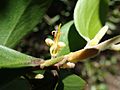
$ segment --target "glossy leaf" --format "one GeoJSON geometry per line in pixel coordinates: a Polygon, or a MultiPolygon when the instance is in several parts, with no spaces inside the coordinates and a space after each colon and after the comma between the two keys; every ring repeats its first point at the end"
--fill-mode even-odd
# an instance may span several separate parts
{"type": "Polygon", "coordinates": [[[56,86],[55,90],[84,90],[86,83],[83,79],[78,76],[72,73],[75,71],[68,69],[70,70],[65,69],[61,69],[59,73],[59,77],[58,82],[56,85],[56,86]]]}
{"type": "Polygon", "coordinates": [[[71,75],[67,77],[63,80],[64,88],[64,90],[84,90],[85,84],[86,84],[85,81],[78,76],[76,75],[71,75]]]}
{"type": "Polygon", "coordinates": [[[0,68],[17,68],[21,67],[36,66],[38,64],[39,66],[38,62],[39,64],[39,59],[26,55],[16,51],[8,48],[4,46],[0,45],[0,68]]]}
{"type": "Polygon", "coordinates": [[[60,55],[64,55],[69,53],[80,49],[84,47],[86,43],[86,42],[78,33],[75,28],[73,21],[71,21],[62,26],[61,31],[60,41],[64,42],[66,45],[65,47],[60,50],[59,55],[60,57],[60,55]]]}
{"type": "Polygon", "coordinates": [[[46,1],[42,0],[20,0],[18,1],[14,0],[10,1],[12,0],[5,1],[7,0],[3,1],[4,5],[4,10],[3,7],[1,7],[0,12],[1,13],[0,16],[0,44],[13,48],[20,40],[23,37],[35,27],[41,20],[52,0],[44,0],[46,1]]]}
{"type": "Polygon", "coordinates": [[[108,3],[107,1],[109,0],[78,0],[78,1],[75,7],[74,14],[74,18],[75,26],[80,35],[85,39],[87,40],[85,41],[88,41],[94,38],[94,37],[100,29],[102,26],[103,25],[105,24],[106,16],[108,7],[108,3]]]}

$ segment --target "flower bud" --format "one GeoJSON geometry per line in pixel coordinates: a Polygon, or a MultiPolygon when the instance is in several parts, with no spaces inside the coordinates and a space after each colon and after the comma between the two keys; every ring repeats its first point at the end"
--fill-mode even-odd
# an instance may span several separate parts
{"type": "Polygon", "coordinates": [[[37,74],[35,77],[35,79],[43,79],[45,77],[41,74],[37,74]]]}
{"type": "Polygon", "coordinates": [[[48,46],[52,46],[54,42],[52,39],[48,38],[46,38],[45,41],[48,46]]]}
{"type": "Polygon", "coordinates": [[[66,46],[67,45],[63,42],[58,42],[58,46],[61,48],[66,46]]]}

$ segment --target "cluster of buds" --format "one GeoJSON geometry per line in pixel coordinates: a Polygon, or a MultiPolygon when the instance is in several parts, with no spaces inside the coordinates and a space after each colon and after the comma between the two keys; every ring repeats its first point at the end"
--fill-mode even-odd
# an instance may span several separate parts
{"type": "Polygon", "coordinates": [[[61,23],[56,29],[55,31],[52,31],[52,35],[54,35],[54,40],[50,39],[51,38],[46,38],[46,40],[45,41],[48,46],[50,46],[50,50],[51,58],[53,58],[57,57],[58,52],[59,52],[62,47],[65,47],[65,43],[63,42],[59,42],[59,40],[61,33],[60,31],[61,23]]]}

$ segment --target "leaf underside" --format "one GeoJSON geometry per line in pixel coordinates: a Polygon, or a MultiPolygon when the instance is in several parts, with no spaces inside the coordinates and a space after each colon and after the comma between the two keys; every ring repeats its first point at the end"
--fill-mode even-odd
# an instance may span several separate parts
{"type": "Polygon", "coordinates": [[[26,67],[39,65],[39,62],[40,60],[31,56],[26,55],[14,50],[8,48],[4,46],[0,45],[0,68],[15,68],[26,67]]]}

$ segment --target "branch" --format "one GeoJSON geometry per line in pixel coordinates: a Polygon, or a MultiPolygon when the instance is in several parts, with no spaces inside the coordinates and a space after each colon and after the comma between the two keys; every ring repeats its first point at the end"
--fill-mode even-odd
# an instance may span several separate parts
{"type": "MultiPolygon", "coordinates": [[[[115,44],[120,42],[120,35],[117,36],[112,38],[101,43],[97,45],[86,48],[73,52],[70,53],[66,55],[51,59],[44,61],[41,65],[40,63],[40,68],[48,67],[56,64],[59,66],[60,66],[68,62],[75,63],[82,61],[85,59],[90,58],[97,55],[98,53],[99,55],[99,52],[107,49],[111,49],[112,48],[113,49],[113,44],[114,46],[115,44]]],[[[120,50],[120,44],[119,44],[115,46],[114,47],[118,48],[116,47],[119,47],[120,50]]],[[[117,50],[115,48],[114,49],[117,50]]]]}
{"type": "Polygon", "coordinates": [[[40,64],[40,68],[48,67],[57,63],[61,61],[62,59],[63,61],[64,56],[62,56],[48,60],[44,61],[44,63],[40,64]]]}

